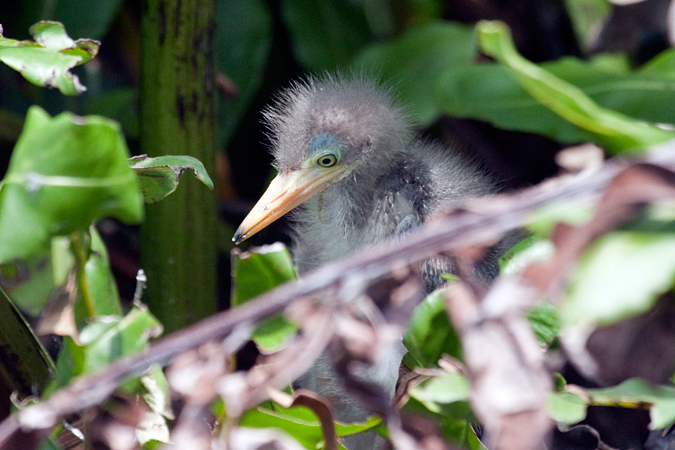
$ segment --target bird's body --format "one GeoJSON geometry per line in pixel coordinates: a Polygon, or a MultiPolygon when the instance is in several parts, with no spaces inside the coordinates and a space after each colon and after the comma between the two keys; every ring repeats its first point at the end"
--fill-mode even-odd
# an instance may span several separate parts
{"type": "Polygon", "coordinates": [[[347,177],[309,199],[293,213],[294,258],[300,274],[378,243],[400,237],[416,228],[443,207],[450,207],[453,202],[463,198],[488,194],[489,185],[482,175],[457,156],[448,154],[444,149],[420,142],[406,142],[402,148],[388,150],[388,161],[368,161],[356,169],[347,177]],[[458,184],[450,186],[449,178],[458,184]]]}
{"type": "MultiPolygon", "coordinates": [[[[439,211],[466,197],[485,195],[493,191],[493,186],[479,170],[445,148],[416,139],[404,110],[392,98],[389,92],[366,78],[349,76],[326,76],[293,86],[282,95],[277,105],[267,110],[265,114],[279,174],[237,231],[234,240],[239,242],[293,209],[294,258],[300,274],[383,241],[395,239],[413,230],[439,211]]],[[[334,380],[329,362],[324,356],[314,368],[311,384],[337,404],[338,417],[343,420],[364,419],[367,412],[345,396],[344,391],[334,380]]],[[[365,376],[383,384],[392,394],[400,362],[402,344],[389,358],[365,376]]],[[[430,264],[425,276],[427,291],[441,283],[440,272],[449,269],[449,264],[430,264]]],[[[492,272],[495,265],[489,262],[483,272],[492,272]]],[[[486,273],[483,277],[490,278],[495,273],[486,273]]],[[[360,443],[355,448],[367,448],[360,443]]]]}
{"type": "Polygon", "coordinates": [[[233,240],[240,242],[289,211],[293,210],[294,256],[298,271],[302,273],[377,243],[402,235],[418,226],[440,210],[451,207],[456,200],[492,193],[493,187],[487,177],[461,157],[440,146],[416,139],[404,109],[393,100],[388,90],[363,77],[328,76],[296,84],[282,94],[277,105],[268,109],[265,114],[276,166],[280,174],[237,231],[233,240]],[[329,167],[321,167],[316,160],[323,155],[337,156],[339,160],[329,167]],[[330,178],[321,174],[331,171],[330,178]]]}

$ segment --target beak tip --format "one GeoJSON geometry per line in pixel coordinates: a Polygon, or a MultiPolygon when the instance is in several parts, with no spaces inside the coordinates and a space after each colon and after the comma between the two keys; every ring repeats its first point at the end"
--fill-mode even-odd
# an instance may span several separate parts
{"type": "Polygon", "coordinates": [[[237,229],[232,239],[233,242],[237,245],[239,244],[245,240],[245,236],[241,234],[241,229],[237,229]]]}

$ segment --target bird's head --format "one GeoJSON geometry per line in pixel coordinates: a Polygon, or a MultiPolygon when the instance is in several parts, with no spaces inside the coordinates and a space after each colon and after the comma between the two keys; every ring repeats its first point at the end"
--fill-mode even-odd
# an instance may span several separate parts
{"type": "Polygon", "coordinates": [[[321,79],[310,79],[305,82],[295,84],[280,96],[278,103],[264,111],[278,174],[266,191],[236,231],[232,241],[239,243],[261,230],[314,195],[365,165],[381,165],[394,152],[403,147],[412,137],[403,109],[392,101],[388,91],[365,77],[343,76],[327,76],[321,79]]]}

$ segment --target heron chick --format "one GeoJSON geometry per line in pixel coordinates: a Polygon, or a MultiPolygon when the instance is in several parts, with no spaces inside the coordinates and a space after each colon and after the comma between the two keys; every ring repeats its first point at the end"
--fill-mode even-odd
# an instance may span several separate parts
{"type": "Polygon", "coordinates": [[[300,274],[346,255],[412,230],[440,210],[451,206],[453,202],[467,197],[484,195],[494,191],[491,182],[464,158],[441,146],[416,139],[404,108],[393,100],[389,91],[366,77],[358,76],[328,75],[320,79],[311,78],[304,82],[298,82],[282,93],[277,104],[264,112],[278,175],[236,231],[233,240],[237,245],[294,209],[294,258],[300,274]]]}
{"type": "MultiPolygon", "coordinates": [[[[475,166],[445,147],[417,139],[405,110],[393,97],[389,91],[365,76],[327,75],[294,84],[280,96],[278,102],[264,112],[278,175],[236,231],[233,239],[237,244],[258,232],[293,209],[293,253],[298,272],[302,273],[380,242],[404,235],[420,225],[440,210],[450,207],[460,199],[492,193],[494,185],[475,166]]],[[[429,292],[441,283],[440,273],[452,268],[448,265],[428,264],[429,268],[424,275],[426,288],[429,292]]],[[[392,395],[402,354],[399,349],[392,352],[391,361],[382,365],[390,373],[385,387],[392,395]]],[[[340,420],[363,419],[367,415],[345,405],[336,407],[340,420]]],[[[486,280],[496,276],[496,265],[489,261],[480,271],[486,280]]],[[[329,372],[324,360],[324,364],[315,365],[315,370],[329,372]]]]}

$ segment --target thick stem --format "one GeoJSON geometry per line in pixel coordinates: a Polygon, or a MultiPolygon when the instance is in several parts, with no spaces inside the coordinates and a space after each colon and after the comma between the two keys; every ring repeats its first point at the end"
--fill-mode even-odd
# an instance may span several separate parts
{"type": "MultiPolygon", "coordinates": [[[[142,151],[152,157],[170,154],[183,154],[195,157],[202,161],[207,171],[213,176],[215,165],[215,123],[213,53],[215,26],[215,2],[211,0],[145,0],[143,13],[141,110],[142,114],[142,151]]],[[[147,208],[146,221],[142,228],[142,264],[148,276],[148,288],[144,298],[152,311],[161,321],[169,333],[216,312],[216,204],[214,193],[187,174],[182,179],[178,190],[166,199],[147,208]]]]}

